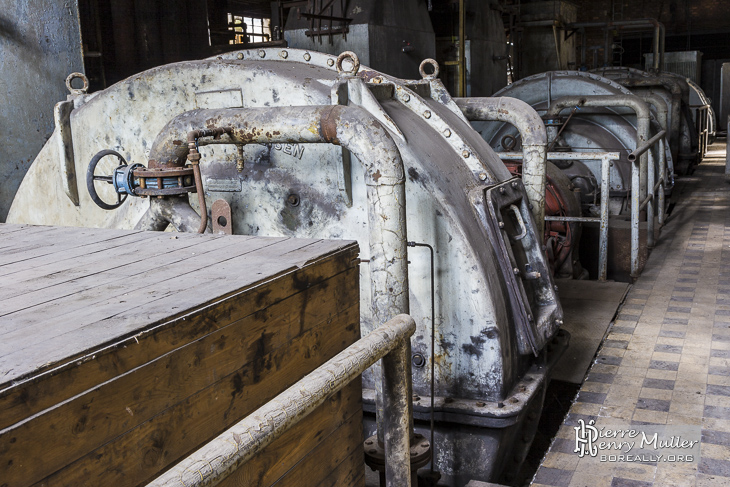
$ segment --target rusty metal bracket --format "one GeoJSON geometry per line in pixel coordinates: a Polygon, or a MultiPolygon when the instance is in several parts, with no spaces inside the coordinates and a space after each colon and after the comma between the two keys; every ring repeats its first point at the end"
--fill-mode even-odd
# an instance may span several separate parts
{"type": "Polygon", "coordinates": [[[79,196],[75,166],[75,160],[73,146],[73,140],[70,121],[70,115],[74,108],[74,100],[68,100],[56,104],[54,108],[54,120],[57,132],[59,167],[62,177],[62,184],[64,191],[68,197],[75,206],[79,206],[79,196]]]}
{"type": "Polygon", "coordinates": [[[225,199],[220,199],[213,202],[211,209],[212,229],[214,234],[226,234],[231,235],[233,234],[232,227],[232,212],[229,204],[225,199]]]}

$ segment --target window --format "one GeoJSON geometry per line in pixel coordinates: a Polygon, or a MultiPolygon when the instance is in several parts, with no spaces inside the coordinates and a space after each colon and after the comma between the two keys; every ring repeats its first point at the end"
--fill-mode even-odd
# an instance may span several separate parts
{"type": "Polygon", "coordinates": [[[271,20],[268,18],[260,18],[236,16],[232,14],[228,14],[228,30],[235,32],[234,39],[229,41],[229,44],[240,44],[262,42],[268,42],[271,38],[271,20]]]}

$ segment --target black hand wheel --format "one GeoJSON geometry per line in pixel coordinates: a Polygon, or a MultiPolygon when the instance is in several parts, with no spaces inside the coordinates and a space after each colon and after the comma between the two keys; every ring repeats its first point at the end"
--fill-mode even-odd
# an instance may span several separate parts
{"type": "Polygon", "coordinates": [[[121,167],[127,166],[127,163],[121,154],[113,150],[106,149],[99,152],[93,157],[88,166],[86,177],[87,188],[92,201],[101,208],[107,210],[112,210],[117,208],[125,201],[127,194],[122,194],[117,191],[114,181],[116,170],[121,167]],[[117,201],[111,204],[104,201],[97,195],[94,181],[104,181],[112,185],[117,193],[117,201]],[[119,164],[112,174],[108,176],[94,175],[96,167],[102,158],[110,156],[116,156],[119,160],[119,164]]]}

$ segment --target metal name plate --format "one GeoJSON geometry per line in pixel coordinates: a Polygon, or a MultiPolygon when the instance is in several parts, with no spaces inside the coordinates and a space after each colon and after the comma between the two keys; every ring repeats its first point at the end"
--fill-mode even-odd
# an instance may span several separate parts
{"type": "Polygon", "coordinates": [[[223,179],[219,179],[207,178],[205,188],[209,192],[242,192],[242,184],[241,180],[237,178],[223,179]]]}

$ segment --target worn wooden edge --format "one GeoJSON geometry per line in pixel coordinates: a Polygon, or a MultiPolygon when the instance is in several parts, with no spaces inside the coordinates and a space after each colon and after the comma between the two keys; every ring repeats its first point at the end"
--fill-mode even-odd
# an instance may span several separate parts
{"type": "MultiPolygon", "coordinates": [[[[250,364],[176,404],[76,460],[72,464],[49,475],[39,485],[95,485],[134,486],[145,480],[151,480],[161,471],[188,455],[210,439],[225,430],[288,387],[356,340],[360,333],[356,330],[348,332],[351,336],[321,333],[311,344],[308,336],[291,342],[289,349],[281,349],[262,358],[261,363],[273,367],[269,375],[253,382],[252,371],[254,364],[250,364]],[[186,446],[186,442],[195,446],[186,446]]],[[[349,323],[359,324],[359,306],[353,305],[339,318],[349,323]]]]}
{"type": "MultiPolygon", "coordinates": [[[[1,429],[60,402],[147,363],[186,344],[215,333],[225,326],[254,316],[260,312],[301,294],[306,297],[327,281],[345,278],[348,272],[360,272],[351,260],[353,248],[347,252],[330,255],[317,265],[307,266],[291,272],[279,279],[269,279],[264,285],[226,296],[207,306],[158,325],[80,357],[73,357],[62,364],[13,384],[0,393],[1,429]],[[45,383],[45,392],[40,395],[36,394],[41,382],[45,383]],[[295,282],[307,282],[308,286],[301,288],[295,282]],[[221,316],[225,317],[225,324],[220,320],[221,316]]],[[[335,290],[335,296],[348,291],[346,286],[335,290]]]]}
{"type": "MultiPolygon", "coordinates": [[[[142,340],[153,338],[166,328],[184,324],[197,314],[218,306],[223,302],[229,300],[236,301],[245,299],[245,295],[262,287],[267,287],[263,291],[273,292],[272,284],[288,275],[294,284],[286,288],[288,292],[296,287],[296,283],[305,283],[305,287],[309,287],[344,269],[357,266],[358,262],[356,258],[358,247],[356,241],[342,247],[338,252],[305,264],[301,267],[292,267],[274,275],[264,276],[259,280],[248,284],[243,288],[228,292],[208,301],[199,304],[192,308],[171,313],[163,319],[154,321],[148,325],[118,337],[111,341],[104,342],[55,363],[50,363],[31,371],[13,377],[0,383],[0,400],[18,387],[29,381],[43,380],[56,375],[67,368],[79,366],[87,362],[96,360],[100,357],[126,347],[140,344],[142,340]],[[335,269],[327,276],[319,275],[319,264],[330,260],[335,260],[335,269]]],[[[268,296],[256,304],[259,308],[268,306],[283,298],[280,293],[272,301],[268,296]]],[[[254,311],[249,308],[249,313],[254,311]]]]}
{"type": "MultiPolygon", "coordinates": [[[[194,341],[60,404],[54,406],[0,432],[0,448],[10,459],[32,458],[38,445],[47,442],[51,445],[68,444],[62,453],[64,459],[78,457],[151,418],[165,409],[212,385],[222,377],[227,377],[243,367],[250,366],[254,382],[267,373],[265,358],[304,340],[312,340],[326,332],[339,333],[330,325],[335,320],[349,316],[347,295],[335,299],[329,285],[324,287],[311,301],[314,305],[306,315],[301,315],[297,305],[307,306],[310,297],[297,295],[297,303],[286,300],[262,311],[262,317],[257,313],[194,341]]],[[[43,469],[55,456],[48,452],[42,459],[33,465],[34,472],[43,469]]],[[[356,324],[338,331],[344,335],[357,333],[356,324]]],[[[350,285],[350,296],[357,296],[357,290],[350,285]]],[[[333,285],[343,286],[343,279],[339,279],[333,285]]]]}

